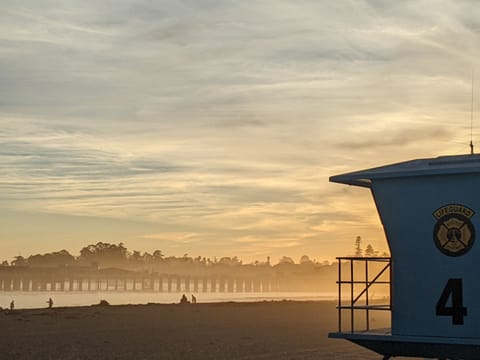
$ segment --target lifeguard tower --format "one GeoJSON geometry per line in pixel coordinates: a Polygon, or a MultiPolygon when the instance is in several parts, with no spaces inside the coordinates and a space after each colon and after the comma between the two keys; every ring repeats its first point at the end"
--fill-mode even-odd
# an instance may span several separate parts
{"type": "Polygon", "coordinates": [[[480,229],[480,155],[461,155],[415,160],[334,176],[329,181],[368,188],[372,193],[384,229],[392,258],[367,258],[359,257],[339,258],[339,332],[330,333],[328,337],[346,339],[379,353],[386,359],[396,356],[467,360],[480,359],[480,241],[476,241],[476,231],[480,229]],[[372,330],[368,318],[374,310],[391,311],[391,329],[372,330]],[[385,305],[370,301],[368,293],[377,282],[384,284],[390,283],[390,297],[385,305]],[[365,329],[357,330],[353,323],[358,311],[365,312],[367,317],[365,329]],[[383,263],[375,273],[367,271],[369,262],[383,263]],[[353,270],[362,268],[364,280],[356,280],[353,270]],[[345,318],[351,321],[351,326],[345,329],[345,318]],[[355,265],[355,262],[364,262],[366,267],[355,265]],[[345,268],[349,274],[344,280],[345,268]],[[359,300],[362,296],[365,300],[360,305],[359,300]],[[363,289],[359,290],[358,286],[363,284],[363,289]]]}

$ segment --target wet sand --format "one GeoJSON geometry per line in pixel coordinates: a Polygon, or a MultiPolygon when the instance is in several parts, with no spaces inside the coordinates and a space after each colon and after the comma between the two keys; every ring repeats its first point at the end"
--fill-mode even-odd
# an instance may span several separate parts
{"type": "Polygon", "coordinates": [[[168,305],[152,304],[148,305],[100,306],[45,309],[16,310],[11,314],[5,311],[0,314],[0,359],[54,360],[93,359],[97,360],[112,359],[120,360],[165,359],[362,359],[381,359],[381,356],[343,340],[327,339],[328,332],[337,330],[337,315],[334,302],[301,302],[282,301],[276,302],[241,303],[221,303],[186,305],[168,305]]]}

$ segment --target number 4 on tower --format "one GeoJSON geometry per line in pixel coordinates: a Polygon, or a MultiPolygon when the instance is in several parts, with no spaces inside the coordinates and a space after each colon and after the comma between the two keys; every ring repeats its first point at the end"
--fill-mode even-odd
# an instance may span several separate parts
{"type": "Polygon", "coordinates": [[[436,305],[436,316],[452,316],[452,325],[464,325],[464,318],[467,314],[467,309],[463,305],[463,298],[462,279],[449,279],[436,305]],[[448,299],[451,298],[451,306],[447,306],[448,299]]]}

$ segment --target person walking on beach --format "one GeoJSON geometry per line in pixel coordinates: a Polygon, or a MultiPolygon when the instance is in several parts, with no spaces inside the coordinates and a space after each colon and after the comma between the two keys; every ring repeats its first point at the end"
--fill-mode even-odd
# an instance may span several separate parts
{"type": "Polygon", "coordinates": [[[192,294],[192,298],[191,302],[192,304],[196,304],[197,300],[195,296],[192,294]]]}
{"type": "Polygon", "coordinates": [[[14,300],[12,300],[10,304],[10,311],[13,312],[14,308],[15,304],[14,306],[14,300]]]}
{"type": "Polygon", "coordinates": [[[53,306],[53,301],[51,297],[50,297],[48,301],[47,300],[48,306],[48,307],[50,310],[53,306]]]}

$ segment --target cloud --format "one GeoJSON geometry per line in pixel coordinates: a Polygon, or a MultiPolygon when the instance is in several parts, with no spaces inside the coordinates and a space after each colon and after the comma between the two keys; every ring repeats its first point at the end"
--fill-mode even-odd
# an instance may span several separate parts
{"type": "Polygon", "coordinates": [[[404,147],[413,144],[436,141],[434,142],[450,141],[452,134],[447,127],[444,125],[441,127],[436,128],[431,126],[425,126],[413,128],[393,129],[390,131],[385,131],[385,129],[366,131],[358,134],[359,139],[352,139],[347,143],[339,143],[338,146],[347,149],[355,151],[369,149],[379,150],[383,148],[397,148],[400,146],[404,147]]]}
{"type": "Polygon", "coordinates": [[[170,0],[109,3],[64,2],[52,1],[40,4],[33,1],[4,3],[0,17],[0,207],[14,212],[31,211],[145,222],[169,227],[169,231],[138,231],[130,241],[166,243],[172,228],[179,234],[197,234],[190,246],[201,254],[202,246],[218,256],[231,250],[232,244],[243,244],[239,250],[248,257],[284,248],[293,251],[329,254],[351,247],[351,239],[361,231],[382,241],[383,235],[369,195],[327,183],[330,175],[412,158],[467,151],[469,136],[470,76],[479,54],[479,11],[473,2],[408,3],[367,1],[363,2],[274,1],[244,2],[221,0],[174,1],[170,0]],[[141,238],[142,234],[161,234],[158,238],[141,238]]]}
{"type": "Polygon", "coordinates": [[[177,243],[187,244],[198,241],[198,234],[194,233],[182,232],[162,232],[164,233],[159,233],[147,234],[139,236],[139,238],[144,239],[164,242],[173,242],[177,243]]]}

